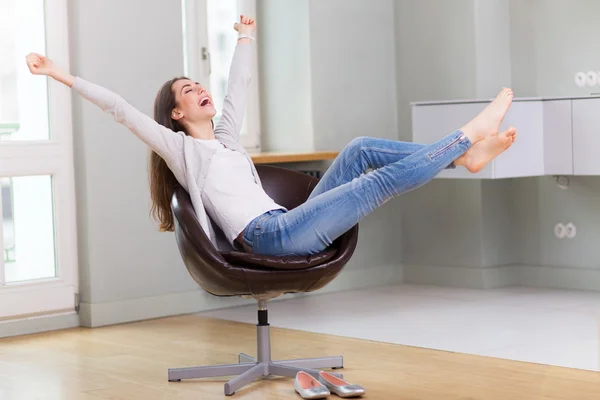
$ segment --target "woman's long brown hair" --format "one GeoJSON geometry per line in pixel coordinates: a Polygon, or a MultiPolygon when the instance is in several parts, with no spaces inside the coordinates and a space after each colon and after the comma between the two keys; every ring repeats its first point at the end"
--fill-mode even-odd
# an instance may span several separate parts
{"type": "MultiPolygon", "coordinates": [[[[159,224],[160,231],[165,232],[174,230],[174,221],[172,211],[170,205],[173,194],[178,182],[163,158],[153,151],[151,151],[149,161],[149,179],[151,199],[151,207],[150,214],[159,224]]],[[[171,86],[177,81],[183,79],[189,79],[184,77],[178,77],[168,81],[162,86],[157,95],[154,104],[154,118],[157,123],[170,129],[175,132],[182,131],[187,133],[182,125],[171,117],[172,110],[176,107],[176,99],[171,86]]]]}

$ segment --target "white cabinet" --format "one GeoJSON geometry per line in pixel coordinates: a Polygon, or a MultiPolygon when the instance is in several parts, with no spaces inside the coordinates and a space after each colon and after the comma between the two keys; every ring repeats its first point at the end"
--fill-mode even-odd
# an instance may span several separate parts
{"type": "Polygon", "coordinates": [[[579,99],[573,100],[573,153],[574,175],[600,175],[600,99],[579,99]]]}
{"type": "MultiPolygon", "coordinates": [[[[544,125],[543,129],[544,151],[544,175],[570,175],[574,173],[573,164],[573,143],[572,120],[572,99],[558,100],[544,101],[544,125]]],[[[522,138],[519,135],[518,139],[522,138]]]]}
{"type": "MultiPolygon", "coordinates": [[[[572,99],[515,99],[501,126],[501,131],[513,126],[517,128],[518,136],[511,148],[503,153],[477,174],[471,174],[463,168],[442,171],[438,177],[447,178],[493,179],[551,175],[573,175],[572,123],[571,116],[572,99]]],[[[462,127],[488,105],[489,101],[455,101],[445,102],[412,103],[413,142],[429,144],[462,127]]]]}

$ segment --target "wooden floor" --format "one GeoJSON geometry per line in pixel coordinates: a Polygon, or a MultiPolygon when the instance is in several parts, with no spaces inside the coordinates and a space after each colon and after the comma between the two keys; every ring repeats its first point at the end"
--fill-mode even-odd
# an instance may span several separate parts
{"type": "MultiPolygon", "coordinates": [[[[0,399],[83,400],[114,399],[122,400],[151,399],[223,399],[223,380],[199,380],[168,383],[167,368],[222,363],[235,363],[239,352],[255,353],[255,326],[191,316],[184,316],[95,329],[76,329],[0,340],[0,399]]],[[[525,399],[529,400],[540,399],[600,399],[600,374],[596,373],[431,350],[281,329],[271,329],[273,359],[312,357],[344,354],[346,368],[342,371],[346,379],[367,388],[366,399],[525,399]]],[[[294,393],[291,378],[277,378],[255,383],[237,392],[231,399],[301,399],[294,393]]]]}

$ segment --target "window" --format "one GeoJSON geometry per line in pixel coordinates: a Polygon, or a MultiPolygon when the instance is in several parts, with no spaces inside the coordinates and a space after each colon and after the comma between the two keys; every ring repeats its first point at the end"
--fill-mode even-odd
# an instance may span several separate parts
{"type": "Polygon", "coordinates": [[[56,277],[52,187],[51,176],[32,176],[9,178],[2,179],[10,185],[2,187],[9,189],[3,192],[3,220],[5,276],[5,283],[22,282],[56,277]]]}
{"type": "Polygon", "coordinates": [[[226,46],[227,46],[226,42],[228,38],[227,39],[227,35],[223,33],[219,34],[218,37],[217,41],[218,41],[217,49],[221,54],[226,51],[226,46]]]}
{"type": "Polygon", "coordinates": [[[0,0],[0,53],[2,61],[0,65],[0,141],[15,140],[33,140],[48,139],[49,135],[48,123],[47,88],[44,80],[33,80],[22,73],[22,65],[15,63],[25,48],[36,49],[43,49],[45,40],[44,29],[44,0],[0,0]],[[29,30],[21,25],[27,24],[29,30]],[[25,114],[29,118],[22,118],[25,114]],[[13,62],[4,62],[8,60],[13,62]]]}
{"type": "MultiPolygon", "coordinates": [[[[233,28],[234,22],[238,21],[240,13],[256,17],[256,0],[182,0],[184,35],[184,60],[186,75],[208,87],[213,97],[217,111],[215,119],[215,124],[220,117],[227,85],[230,65],[237,42],[237,33],[233,28]]],[[[260,151],[260,116],[258,84],[258,72],[257,59],[255,50],[252,68],[252,81],[249,88],[247,108],[240,137],[240,142],[248,151],[255,152],[260,151]]]]}
{"type": "Polygon", "coordinates": [[[52,58],[57,65],[68,66],[67,0],[0,0],[0,116],[0,246],[2,253],[0,260],[0,320],[20,318],[25,316],[74,311],[74,296],[77,291],[77,265],[75,215],[74,175],[72,146],[70,89],[44,77],[30,75],[25,62],[25,55],[30,52],[38,52],[52,58]]]}

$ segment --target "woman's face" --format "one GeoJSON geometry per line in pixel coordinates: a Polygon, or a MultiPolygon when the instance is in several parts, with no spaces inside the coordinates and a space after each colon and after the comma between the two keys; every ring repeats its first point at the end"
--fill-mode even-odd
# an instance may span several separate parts
{"type": "Polygon", "coordinates": [[[182,123],[191,123],[202,122],[210,120],[217,114],[210,93],[197,82],[186,79],[182,79],[173,83],[172,90],[175,95],[176,101],[176,107],[172,110],[171,117],[176,120],[182,123]]]}

